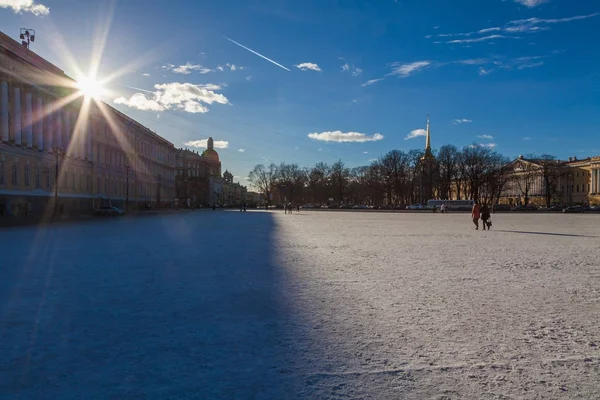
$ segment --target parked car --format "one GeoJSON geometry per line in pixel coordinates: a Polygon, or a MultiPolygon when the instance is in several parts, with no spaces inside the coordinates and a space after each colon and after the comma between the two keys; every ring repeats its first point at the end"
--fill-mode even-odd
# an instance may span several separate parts
{"type": "Polygon", "coordinates": [[[116,207],[112,206],[103,206],[95,210],[95,215],[98,216],[120,216],[124,215],[124,211],[116,207]]]}
{"type": "Polygon", "coordinates": [[[575,206],[571,206],[563,209],[563,213],[583,213],[585,212],[585,208],[582,206],[579,205],[575,206]]]}
{"type": "Polygon", "coordinates": [[[521,212],[526,212],[537,211],[538,209],[537,207],[533,205],[527,205],[529,206],[520,205],[522,206],[517,206],[512,209],[512,211],[521,212]]]}

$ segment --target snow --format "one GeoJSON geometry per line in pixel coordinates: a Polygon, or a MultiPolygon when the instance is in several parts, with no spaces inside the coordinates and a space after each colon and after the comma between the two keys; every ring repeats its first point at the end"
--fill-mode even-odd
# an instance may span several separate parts
{"type": "Polygon", "coordinates": [[[445,214],[309,211],[291,215],[273,211],[236,212],[205,211],[134,219],[101,219],[94,222],[0,230],[0,399],[348,399],[365,398],[384,399],[577,399],[600,398],[600,215],[494,214],[492,231],[475,231],[468,214],[445,214]]]}

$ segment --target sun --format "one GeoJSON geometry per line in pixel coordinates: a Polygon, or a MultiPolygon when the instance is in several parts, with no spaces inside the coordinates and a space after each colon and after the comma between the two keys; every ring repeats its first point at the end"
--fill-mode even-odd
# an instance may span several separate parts
{"type": "Polygon", "coordinates": [[[82,95],[92,98],[96,99],[104,94],[105,90],[101,82],[91,77],[83,77],[77,80],[77,87],[82,95]]]}

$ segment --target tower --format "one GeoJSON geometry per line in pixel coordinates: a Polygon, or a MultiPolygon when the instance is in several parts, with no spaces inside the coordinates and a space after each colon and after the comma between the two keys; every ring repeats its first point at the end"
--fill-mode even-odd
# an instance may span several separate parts
{"type": "Polygon", "coordinates": [[[214,150],[214,142],[212,138],[213,137],[209,137],[207,143],[207,149],[212,150],[214,150]]]}
{"type": "Polygon", "coordinates": [[[425,204],[428,200],[433,199],[434,195],[435,176],[437,171],[437,163],[431,149],[431,141],[430,118],[427,114],[426,139],[426,143],[424,155],[420,158],[421,181],[420,200],[421,204],[425,204]]]}
{"type": "Polygon", "coordinates": [[[426,140],[425,153],[423,157],[423,159],[434,159],[431,149],[430,127],[430,119],[429,115],[427,115],[426,136],[426,140]]]}

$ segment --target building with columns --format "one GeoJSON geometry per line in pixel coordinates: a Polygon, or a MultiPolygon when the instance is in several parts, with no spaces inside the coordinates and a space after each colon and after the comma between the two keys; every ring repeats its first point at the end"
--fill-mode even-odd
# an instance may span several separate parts
{"type": "Polygon", "coordinates": [[[173,144],[106,104],[86,99],[78,92],[74,81],[61,70],[6,35],[0,32],[0,215],[16,215],[90,212],[100,205],[112,205],[130,208],[149,205],[168,205],[175,199],[175,148],[173,144]],[[85,105],[89,100],[89,109],[85,105]]]}
{"type": "Polygon", "coordinates": [[[553,160],[531,159],[520,156],[508,165],[512,176],[508,181],[500,199],[500,203],[514,205],[534,204],[539,206],[546,205],[547,193],[550,189],[550,203],[562,205],[600,205],[600,157],[589,157],[585,159],[579,159],[572,157],[567,161],[553,160]]]}

